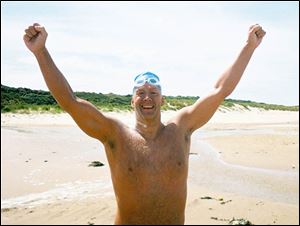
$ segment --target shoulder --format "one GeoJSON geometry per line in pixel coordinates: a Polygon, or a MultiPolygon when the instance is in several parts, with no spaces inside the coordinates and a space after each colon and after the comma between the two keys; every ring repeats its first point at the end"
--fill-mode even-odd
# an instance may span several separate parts
{"type": "Polygon", "coordinates": [[[183,136],[187,136],[191,134],[189,131],[187,131],[183,121],[179,114],[178,113],[171,118],[165,123],[165,131],[168,133],[173,135],[174,136],[178,136],[182,135],[183,136]]]}
{"type": "Polygon", "coordinates": [[[176,128],[177,130],[181,130],[185,129],[185,119],[188,114],[190,110],[191,106],[187,106],[177,111],[172,113],[166,123],[166,126],[176,128]]]}

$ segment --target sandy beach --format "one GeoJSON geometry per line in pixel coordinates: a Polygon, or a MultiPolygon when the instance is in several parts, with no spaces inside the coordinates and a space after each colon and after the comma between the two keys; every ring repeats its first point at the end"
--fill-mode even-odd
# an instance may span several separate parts
{"type": "MultiPolygon", "coordinates": [[[[193,134],[191,146],[189,163],[188,194],[185,224],[227,225],[232,218],[249,220],[252,224],[291,225],[299,225],[299,112],[277,111],[267,111],[258,109],[244,110],[238,108],[234,110],[220,109],[206,125],[193,134]]],[[[108,165],[102,144],[98,141],[89,137],[80,130],[68,114],[12,114],[1,114],[1,224],[113,224],[116,206],[108,165]],[[93,167],[88,165],[93,161],[101,161],[105,166],[93,167]]],[[[134,113],[124,113],[106,113],[132,126],[134,125],[134,113]]],[[[162,112],[162,120],[165,121],[177,112],[162,112]]]]}

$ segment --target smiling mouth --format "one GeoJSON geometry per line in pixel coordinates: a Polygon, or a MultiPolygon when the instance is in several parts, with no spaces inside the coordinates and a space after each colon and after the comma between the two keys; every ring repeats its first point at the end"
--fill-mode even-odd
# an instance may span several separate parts
{"type": "Polygon", "coordinates": [[[144,109],[154,109],[154,105],[146,105],[141,107],[144,109]]]}

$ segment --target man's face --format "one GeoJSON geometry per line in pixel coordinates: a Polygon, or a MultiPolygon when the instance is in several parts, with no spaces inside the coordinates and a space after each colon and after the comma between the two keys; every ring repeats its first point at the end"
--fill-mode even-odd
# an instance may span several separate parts
{"type": "Polygon", "coordinates": [[[133,95],[131,104],[134,109],[138,115],[139,116],[145,119],[149,119],[154,118],[158,115],[160,114],[160,109],[163,104],[163,98],[161,94],[161,92],[158,87],[146,83],[146,84],[136,89],[133,95]]]}

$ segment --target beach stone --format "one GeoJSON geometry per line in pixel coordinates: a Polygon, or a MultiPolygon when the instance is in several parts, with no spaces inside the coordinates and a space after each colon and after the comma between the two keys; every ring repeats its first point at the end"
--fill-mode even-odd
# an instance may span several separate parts
{"type": "Polygon", "coordinates": [[[233,218],[229,221],[229,225],[254,225],[249,221],[247,220],[242,218],[238,219],[233,218]]]}

